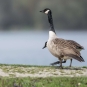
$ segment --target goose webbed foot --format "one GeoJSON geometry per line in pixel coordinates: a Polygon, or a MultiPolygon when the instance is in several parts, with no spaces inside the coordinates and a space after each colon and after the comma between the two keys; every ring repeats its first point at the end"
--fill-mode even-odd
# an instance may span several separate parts
{"type": "Polygon", "coordinates": [[[63,69],[63,66],[60,66],[60,69],[63,69]]]}
{"type": "MultiPolygon", "coordinates": [[[[60,63],[60,61],[56,61],[58,62],[51,63],[50,65],[55,65],[60,63]]],[[[65,60],[63,61],[62,62],[62,63],[66,63],[66,60],[65,60]]]]}
{"type": "Polygon", "coordinates": [[[63,69],[63,66],[57,66],[57,69],[63,69]]]}
{"type": "Polygon", "coordinates": [[[56,61],[58,62],[51,63],[50,65],[55,65],[60,63],[60,61],[56,61]]]}

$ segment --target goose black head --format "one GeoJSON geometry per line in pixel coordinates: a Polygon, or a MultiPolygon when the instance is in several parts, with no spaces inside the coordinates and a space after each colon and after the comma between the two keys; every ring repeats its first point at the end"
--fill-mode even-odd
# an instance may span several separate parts
{"type": "Polygon", "coordinates": [[[41,11],[39,11],[48,15],[50,13],[52,13],[50,9],[48,8],[45,9],[41,11]]]}

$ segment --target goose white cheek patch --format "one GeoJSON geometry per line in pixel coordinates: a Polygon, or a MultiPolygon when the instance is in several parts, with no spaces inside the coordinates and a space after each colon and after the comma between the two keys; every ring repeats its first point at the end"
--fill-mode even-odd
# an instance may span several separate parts
{"type": "Polygon", "coordinates": [[[46,13],[44,14],[48,14],[49,10],[48,10],[44,12],[46,13]]]}

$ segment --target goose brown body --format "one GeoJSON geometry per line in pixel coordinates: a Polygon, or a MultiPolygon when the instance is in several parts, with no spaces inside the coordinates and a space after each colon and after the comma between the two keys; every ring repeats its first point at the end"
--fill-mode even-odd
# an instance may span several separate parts
{"type": "MultiPolygon", "coordinates": [[[[61,38],[57,38],[56,34],[54,33],[55,36],[52,38],[51,39],[49,38],[47,43],[47,47],[51,54],[58,58],[60,59],[58,60],[69,59],[73,58],[81,62],[81,61],[85,61],[84,60],[81,56],[80,52],[78,50],[77,51],[73,45],[70,45],[72,44],[68,42],[68,41],[61,38]]],[[[52,31],[51,33],[53,33],[52,31]]],[[[50,31],[49,30],[49,32],[50,32],[50,31]]]]}
{"type": "MultiPolygon", "coordinates": [[[[83,50],[84,48],[84,47],[80,45],[80,44],[75,41],[71,40],[66,40],[69,45],[70,45],[79,51],[83,50]]],[[[70,65],[69,65],[71,68],[72,61],[72,57],[65,56],[63,60],[65,60],[61,63],[66,63],[66,60],[69,59],[70,59],[70,65]]],[[[60,61],[55,61],[57,62],[51,63],[51,65],[55,65],[60,63],[60,61]]],[[[46,41],[44,46],[43,49],[47,47],[47,41],[46,41]]]]}

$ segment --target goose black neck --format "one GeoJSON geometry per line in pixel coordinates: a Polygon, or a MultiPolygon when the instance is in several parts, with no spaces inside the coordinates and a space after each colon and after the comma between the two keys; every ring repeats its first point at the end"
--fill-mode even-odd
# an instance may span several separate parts
{"type": "Polygon", "coordinates": [[[52,31],[55,33],[54,25],[53,24],[52,13],[50,11],[48,14],[48,21],[50,25],[51,29],[49,30],[52,31]]]}

